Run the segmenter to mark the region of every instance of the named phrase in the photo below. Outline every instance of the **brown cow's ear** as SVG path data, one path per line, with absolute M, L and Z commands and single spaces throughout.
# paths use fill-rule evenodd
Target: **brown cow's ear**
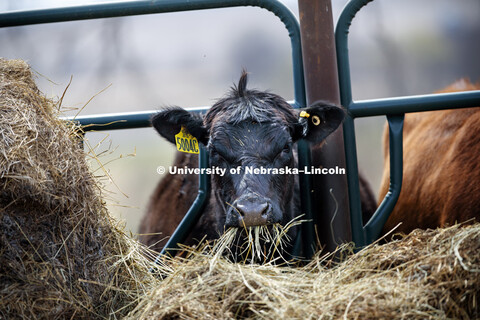
M 153 126 L 159 134 L 170 142 L 175 144 L 175 135 L 180 132 L 182 126 L 186 128 L 190 134 L 194 136 L 201 144 L 207 145 L 208 141 L 208 130 L 204 127 L 202 118 L 199 115 L 191 113 L 179 107 L 171 107 L 173 108 L 168 108 L 161 111 L 152 117 L 151 122 Z
M 338 106 L 322 102 L 316 102 L 310 106 L 310 107 L 299 113 L 299 122 L 303 127 L 302 137 L 308 141 L 314 143 L 320 143 L 329 135 L 339 127 L 345 117 L 345 113 L 344 109 Z

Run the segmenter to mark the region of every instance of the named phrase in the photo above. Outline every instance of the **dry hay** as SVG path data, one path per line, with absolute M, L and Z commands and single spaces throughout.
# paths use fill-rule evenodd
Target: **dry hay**
M 218 250 L 226 250 L 225 242 L 219 242 L 210 249 L 192 252 L 188 258 L 165 259 L 158 268 L 167 277 L 162 280 L 147 272 L 150 263 L 144 256 L 145 249 L 115 226 L 109 217 L 101 198 L 101 190 L 87 168 L 75 126 L 58 120 L 55 104 L 42 96 L 34 84 L 30 70 L 24 62 L 0 60 L 0 249 L 0 319 L 91 319 L 100 318 L 157 319 L 221 319 L 244 318 L 285 319 L 471 319 L 480 318 L 480 224 L 414 232 L 402 239 L 383 245 L 372 245 L 355 254 L 349 245 L 340 248 L 336 255 L 345 257 L 343 262 L 336 262 L 330 257 L 317 256 L 308 265 L 296 268 L 276 266 L 272 264 L 254 265 L 228 262 Z M 248 246 L 252 256 L 260 254 L 255 242 Z M 259 238 L 254 231 L 252 239 Z
M 100 196 L 101 190 L 89 170 L 75 125 L 58 119 L 58 106 L 43 96 L 35 85 L 30 68 L 23 61 L 0 59 L 0 319 L 74 319 L 116 318 L 125 314 L 134 307 L 136 299 L 145 289 L 143 283 L 152 277 L 146 270 L 146 262 L 140 253 L 139 245 L 118 229 L 110 219 Z
M 209 253 L 193 253 L 189 259 L 176 258 L 160 268 L 163 274 L 169 274 L 158 287 L 142 300 L 131 314 L 129 319 L 221 319 L 244 318 L 277 319 L 472 319 L 480 317 L 480 224 L 465 227 L 455 226 L 444 229 L 422 231 L 418 229 L 404 238 L 384 245 L 372 245 L 351 256 L 351 246 L 345 246 L 336 252 L 348 256 L 344 262 L 336 263 L 329 257 L 316 256 L 308 266 L 296 268 L 274 266 L 270 264 L 260 265 L 234 264 Z
M 289 258 L 284 254 L 290 248 L 293 240 L 288 233 L 291 228 L 297 226 L 306 221 L 301 219 L 302 215 L 293 219 L 284 226 L 280 224 L 275 224 L 267 226 L 261 226 L 237 228 L 228 228 L 220 238 L 214 242 L 212 248 L 206 247 L 202 247 L 195 251 L 210 252 L 212 255 L 212 259 L 215 260 L 221 256 L 233 262 L 256 264 L 270 263 L 276 265 L 292 264 Z

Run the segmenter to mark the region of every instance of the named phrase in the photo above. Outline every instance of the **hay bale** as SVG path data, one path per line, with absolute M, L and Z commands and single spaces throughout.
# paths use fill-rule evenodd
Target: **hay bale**
M 24 61 L 0 59 L 0 281 L 0 319 L 56 319 L 61 318 L 90 319 L 117 318 L 132 309 L 137 298 L 145 289 L 141 282 L 151 277 L 140 264 L 144 261 L 137 244 L 114 225 L 101 199 L 101 190 L 88 169 L 83 149 L 79 145 L 78 128 L 74 124 L 59 120 L 57 105 L 42 95 L 35 85 L 30 68 Z
M 404 238 L 384 245 L 372 245 L 338 264 L 318 255 L 307 267 L 291 268 L 268 265 L 242 265 L 215 258 L 209 253 L 196 253 L 188 260 L 176 259 L 170 262 L 169 269 L 162 270 L 170 276 L 142 300 L 130 315 L 130 319 L 222 319 L 243 318 L 282 319 L 455 319 L 476 319 L 480 317 L 479 299 L 480 295 L 480 223 L 463 228 L 459 226 L 443 229 L 423 231 L 417 230 Z M 351 246 L 341 248 L 343 255 L 351 253 Z M 329 263 L 335 266 L 326 268 Z
M 159 269 L 166 277 L 163 281 L 148 272 L 149 264 L 146 249 L 121 231 L 112 223 L 101 197 L 101 189 L 88 170 L 83 150 L 79 146 L 76 125 L 58 120 L 56 104 L 41 95 L 34 83 L 30 69 L 23 61 L 8 61 L 0 59 L 0 226 L 0 319 L 92 319 L 115 318 L 144 319 L 210 319 L 253 318 L 276 319 L 292 318 L 351 319 L 443 319 L 447 318 L 464 319 L 480 318 L 480 224 L 463 227 L 457 225 L 446 229 L 419 231 L 385 245 L 372 245 L 353 255 L 351 246 L 342 247 L 339 254 L 348 257 L 339 264 L 327 257 L 316 256 L 310 264 L 299 268 L 281 267 L 272 264 L 256 265 L 233 264 L 210 250 L 193 252 L 189 258 L 166 259 Z

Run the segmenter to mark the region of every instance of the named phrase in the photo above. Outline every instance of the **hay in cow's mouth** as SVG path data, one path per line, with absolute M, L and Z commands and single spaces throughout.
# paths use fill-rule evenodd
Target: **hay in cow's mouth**
M 214 255 L 227 257 L 234 262 L 253 263 L 263 263 L 270 262 L 278 264 L 289 263 L 291 259 L 289 259 L 290 255 L 288 252 L 292 244 L 292 238 L 289 234 L 290 230 L 306 221 L 301 220 L 302 216 L 298 216 L 285 225 L 278 224 L 239 228 L 229 228 L 216 242 L 212 250 Z

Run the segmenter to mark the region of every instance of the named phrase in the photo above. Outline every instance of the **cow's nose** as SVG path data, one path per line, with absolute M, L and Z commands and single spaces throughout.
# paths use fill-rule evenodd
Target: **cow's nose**
M 237 200 L 233 203 L 234 210 L 238 216 L 237 223 L 236 227 L 253 226 L 267 225 L 273 223 L 272 218 L 272 211 L 270 203 L 267 200 L 259 198 L 245 198 Z

